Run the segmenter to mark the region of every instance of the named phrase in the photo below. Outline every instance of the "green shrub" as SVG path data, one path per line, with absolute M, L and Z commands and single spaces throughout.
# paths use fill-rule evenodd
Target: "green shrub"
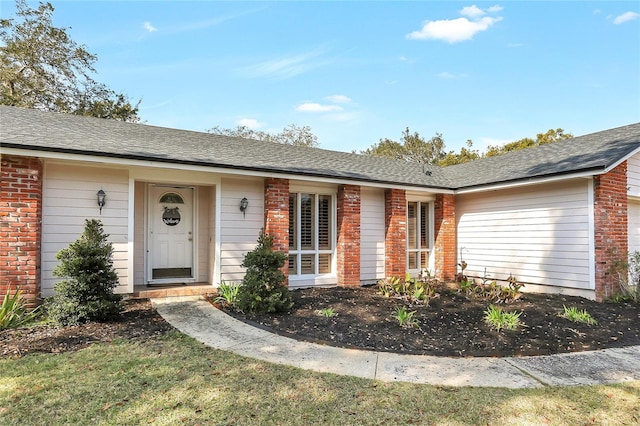
M 236 283 L 227 283 L 223 281 L 220 285 L 218 289 L 218 295 L 215 299 L 215 302 L 219 303 L 223 303 L 232 306 L 236 304 L 238 298 L 238 294 L 240 289 L 240 285 Z
M 379 293 L 386 297 L 394 297 L 406 300 L 411 303 L 422 304 L 428 305 L 432 299 L 439 297 L 439 295 L 436 291 L 435 286 L 437 282 L 427 275 L 418 279 L 412 278 L 408 272 L 403 279 L 396 277 L 388 277 L 378 282 L 378 289 Z
M 81 236 L 67 248 L 61 250 L 57 253 L 56 257 L 60 262 L 53 271 L 53 275 L 65 279 L 54 285 L 55 295 L 47 300 L 45 305 L 51 319 L 63 325 L 74 325 L 91 321 L 107 321 L 116 319 L 119 315 L 123 308 L 121 301 L 122 297 L 112 292 L 118 284 L 118 277 L 113 266 L 113 248 L 111 243 L 107 241 L 108 235 L 104 233 L 101 221 L 89 218 L 85 222 L 85 229 Z
M 417 311 L 407 311 L 404 306 L 396 307 L 393 317 L 398 321 L 400 326 L 404 328 L 419 328 L 419 322 L 414 316 Z
M 575 307 L 568 308 L 563 304 L 564 312 L 561 316 L 571 321 L 585 323 L 591 325 L 596 325 L 597 321 L 585 310 L 579 310 Z
M 6 293 L 1 306 L 0 307 L 0 330 L 8 328 L 15 328 L 31 321 L 35 319 L 39 313 L 39 306 L 30 312 L 26 307 L 24 301 L 21 297 L 21 291 L 18 289 L 14 295 L 12 296 L 9 291 Z
M 503 312 L 501 308 L 497 308 L 492 305 L 491 304 L 485 312 L 485 322 L 494 327 L 498 331 L 503 329 L 514 330 L 522 324 L 519 318 L 523 313 L 514 311 L 510 312 Z
M 291 295 L 288 289 L 284 284 L 285 276 L 281 269 L 287 260 L 287 256 L 282 253 L 273 251 L 273 238 L 261 232 L 258 239 L 258 246 L 252 251 L 247 253 L 242 264 L 247 270 L 237 296 L 236 307 L 242 311 L 256 313 L 279 313 L 289 311 L 293 305 Z

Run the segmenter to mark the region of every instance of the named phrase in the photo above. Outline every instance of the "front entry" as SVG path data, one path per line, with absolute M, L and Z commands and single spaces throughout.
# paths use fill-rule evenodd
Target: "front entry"
M 188 187 L 174 187 L 155 185 L 151 185 L 149 190 L 148 269 L 147 282 L 151 284 L 157 283 L 194 281 L 194 248 L 193 212 L 194 188 Z

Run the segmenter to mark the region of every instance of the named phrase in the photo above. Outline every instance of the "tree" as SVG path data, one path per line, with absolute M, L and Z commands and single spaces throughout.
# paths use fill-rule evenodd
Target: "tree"
M 499 155 L 509 152 L 515 151 L 532 147 L 569 139 L 574 137 L 571 133 L 565 133 L 561 127 L 556 129 L 550 129 L 544 133 L 538 133 L 535 140 L 529 138 L 525 138 L 499 146 L 489 146 L 485 154 L 487 157 Z
M 438 165 L 443 166 L 447 166 L 464 163 L 476 160 L 483 157 L 483 155 L 477 149 L 473 149 L 473 141 L 468 139 L 466 143 L 467 147 L 462 147 L 460 153 L 455 153 L 454 151 L 450 151 L 439 161 Z
M 420 136 L 418 132 L 411 133 L 408 126 L 402 134 L 401 142 L 394 141 L 387 138 L 381 140 L 376 144 L 365 150 L 360 152 L 361 154 L 398 159 L 425 164 L 437 164 L 441 159 L 445 157 L 445 144 L 441 134 L 437 133 L 432 139 L 426 140 Z
M 283 129 L 280 133 L 272 134 L 266 132 L 254 130 L 240 124 L 234 128 L 221 128 L 219 125 L 207 131 L 210 133 L 219 134 L 231 137 L 238 137 L 248 139 L 253 139 L 263 141 L 274 142 L 288 145 L 312 147 L 318 147 L 317 136 L 313 134 L 310 126 L 298 126 L 294 124 L 290 124 Z
M 49 3 L 40 3 L 37 9 L 30 8 L 25 0 L 16 0 L 17 15 L 20 19 L 18 23 L 11 19 L 0 19 L 0 39 L 2 43 L 0 47 L 0 104 L 14 106 L 98 117 L 133 122 L 139 121 L 138 112 L 139 103 L 132 105 L 126 95 L 117 93 L 94 80 L 91 75 L 95 73 L 94 65 L 98 58 L 71 39 L 66 28 L 57 28 L 52 25 L 53 6 Z
M 116 318 L 122 310 L 121 296 L 112 292 L 118 284 L 118 277 L 113 266 L 113 248 L 111 243 L 107 241 L 108 235 L 104 233 L 101 221 L 88 218 L 85 222 L 85 228 L 81 236 L 67 248 L 60 250 L 55 257 L 61 262 L 53 270 L 54 275 L 64 279 L 54 285 L 55 295 L 47 301 L 47 310 L 51 318 L 62 325 L 74 325 L 90 321 L 104 321 Z

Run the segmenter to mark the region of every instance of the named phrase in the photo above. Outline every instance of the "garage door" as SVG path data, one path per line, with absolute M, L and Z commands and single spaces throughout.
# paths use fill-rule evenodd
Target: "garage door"
M 640 251 L 640 201 L 630 201 L 628 207 L 628 212 L 629 216 L 628 219 L 629 231 L 628 235 L 629 241 L 629 252 L 632 253 L 636 251 Z

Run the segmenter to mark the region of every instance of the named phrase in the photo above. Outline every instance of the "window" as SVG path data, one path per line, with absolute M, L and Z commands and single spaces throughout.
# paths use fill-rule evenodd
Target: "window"
M 184 204 L 183 198 L 178 194 L 173 192 L 169 192 L 162 195 L 159 202 L 161 203 L 180 204 Z
M 332 195 L 327 195 L 300 193 L 291 193 L 289 199 L 289 276 L 302 275 L 315 275 L 331 273 L 333 250 L 333 224 Z
M 407 270 L 420 270 L 428 267 L 428 262 L 431 244 L 430 203 L 410 201 L 407 206 Z

